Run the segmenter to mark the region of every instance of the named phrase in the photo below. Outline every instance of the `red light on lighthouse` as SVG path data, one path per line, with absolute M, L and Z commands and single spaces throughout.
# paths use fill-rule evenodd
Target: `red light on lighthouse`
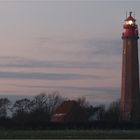
M 132 15 L 132 12 L 130 12 L 129 18 L 128 16 L 125 20 L 124 26 L 123 24 L 124 31 L 122 35 L 123 39 L 125 37 L 138 37 L 138 28 L 135 22 L 136 22 L 136 19 L 132 17 L 131 13 Z

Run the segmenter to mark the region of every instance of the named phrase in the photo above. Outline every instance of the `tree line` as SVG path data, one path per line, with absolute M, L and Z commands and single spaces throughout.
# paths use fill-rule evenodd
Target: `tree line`
M 48 94 L 42 93 L 33 97 L 33 99 L 24 98 L 17 100 L 13 103 L 7 98 L 0 98 L 0 120 L 6 118 L 4 119 L 9 119 L 15 121 L 15 122 L 19 122 L 24 124 L 26 122 L 41 122 L 39 121 L 49 122 L 52 114 L 57 107 L 63 102 L 69 99 L 67 99 L 61 96 L 60 95 L 58 92 L 53 92 L 52 94 Z M 118 121 L 120 116 L 119 107 L 119 101 L 112 102 L 107 109 L 105 106 L 106 105 L 102 105 L 94 106 L 90 104 L 90 103 L 86 101 L 86 99 L 82 97 L 83 98 L 78 98 L 76 101 L 87 114 L 87 121 L 91 122 L 91 121 L 95 120 L 104 121 Z
M 0 98 L 0 129 L 53 129 L 140 129 L 140 122 L 125 121 L 121 121 L 120 118 L 119 100 L 113 102 L 107 107 L 104 105 L 97 105 L 95 106 L 86 101 L 86 98 L 82 97 L 83 98 L 77 98 L 77 100 L 75 100 L 84 111 L 87 115 L 87 120 L 88 121 L 79 123 L 75 122 L 60 124 L 51 122 L 51 117 L 57 107 L 59 107 L 64 101 L 68 101 L 69 99 L 63 97 L 58 93 L 60 92 L 54 92 L 50 94 L 48 94 L 42 93 L 35 96 L 31 99 L 27 98 L 23 98 L 19 99 L 14 102 L 12 102 L 7 98 Z

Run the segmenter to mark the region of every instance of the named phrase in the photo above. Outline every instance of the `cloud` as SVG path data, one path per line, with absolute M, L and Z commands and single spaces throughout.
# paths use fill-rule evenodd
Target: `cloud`
M 96 50 L 94 50 L 94 54 L 99 55 L 99 54 L 104 55 L 120 55 L 122 51 L 122 43 L 121 45 L 122 41 L 120 40 L 98 40 L 94 41 L 94 43 L 95 47 L 96 45 Z
M 80 93 L 84 92 L 84 96 L 89 97 L 94 95 L 99 96 L 107 95 L 107 94 L 115 97 L 119 97 L 118 96 L 120 93 L 120 88 L 118 87 L 79 87 L 63 86 L 49 86 L 45 85 L 47 86 L 39 85 L 27 85 L 21 84 L 23 85 L 17 84 L 10 84 L 10 86 L 19 87 L 29 88 L 34 89 L 32 88 L 39 89 L 50 89 L 59 91 L 60 90 L 65 90 L 78 91 Z
M 35 91 L 36 91 L 38 88 L 40 92 L 42 91 L 48 93 L 48 91 L 54 92 L 52 91 L 58 91 L 62 96 L 74 99 L 77 99 L 79 97 L 84 97 L 90 102 L 94 105 L 103 104 L 107 105 L 113 101 L 115 101 L 119 99 L 120 97 L 120 88 L 118 87 L 87 87 L 77 87 L 65 86 L 67 87 L 61 86 L 56 86 L 52 87 L 45 85 L 47 86 L 37 85 L 26 85 L 14 84 L 10 84 L 10 86 L 18 87 L 27 89 L 29 88 Z
M 100 39 L 90 38 L 91 39 L 87 38 L 61 38 L 53 39 L 55 38 L 41 37 L 43 38 L 39 38 L 40 43 L 54 43 L 54 42 L 58 45 L 63 45 L 64 48 L 71 49 L 67 47 L 69 47 L 70 44 L 72 48 L 72 49 L 75 48 L 74 51 L 78 52 L 77 51 L 77 50 L 84 53 L 83 51 L 85 51 L 86 54 L 86 49 L 91 51 L 92 48 L 95 54 L 104 54 L 104 55 L 108 54 L 117 55 L 121 54 L 122 48 L 122 41 L 121 39 L 111 40 L 106 40 L 99 38 Z M 45 47 L 48 49 L 48 46 Z M 38 46 L 39 48 L 41 47 L 39 46 Z M 58 46 L 53 46 L 56 47 Z
M 98 79 L 102 78 L 100 76 L 86 75 L 77 74 L 65 73 L 67 74 L 63 73 L 65 74 L 53 73 L 31 73 L 15 72 L 0 72 L 0 78 L 3 78 L 8 79 L 6 78 L 15 79 L 21 79 L 21 80 L 25 79 L 29 79 L 44 80 L 69 80 L 84 79 L 88 79 L 86 78 L 90 79 L 95 78 L 93 79 Z
M 53 61 L 55 60 L 51 61 L 39 60 L 28 59 L 21 57 L 9 57 L 3 56 L 5 57 L 0 57 L 0 67 L 12 67 L 21 68 L 19 67 L 26 68 L 46 68 L 44 67 L 49 68 L 112 68 L 117 64 L 107 65 L 106 63 L 102 62 L 91 62 L 90 60 L 85 62 L 77 61 Z
M 74 62 L 84 63 L 86 68 L 87 65 L 85 64 L 91 63 L 88 65 L 92 65 L 92 63 L 96 63 L 95 66 L 98 63 L 106 63 L 106 65 L 111 65 L 106 61 L 111 61 L 113 65 L 117 62 L 121 62 L 120 60 L 122 52 L 122 41 L 119 37 L 119 39 L 104 39 L 100 38 L 96 39 L 97 38 L 87 37 L 89 38 L 78 36 L 80 37 L 67 37 L 69 36 L 61 37 L 59 35 L 58 39 L 57 37 L 46 37 L 46 42 L 43 40 L 45 40 L 45 36 L 42 41 L 42 39 L 40 40 L 39 38 L 41 44 L 43 43 L 43 45 L 39 45 L 34 46 L 34 51 L 37 53 L 42 55 L 42 57 L 45 56 L 43 57 L 47 56 L 48 59 L 52 61 L 61 61 L 62 63 L 65 61 L 69 62 L 74 64 Z
M 75 90 L 89 91 L 93 91 L 94 93 L 94 91 L 102 93 L 106 92 L 107 93 L 113 93 L 114 91 L 114 93 L 119 91 L 119 88 L 117 87 L 97 87 L 99 88 L 95 87 L 78 87 L 64 86 L 49 86 L 45 85 L 47 86 L 39 85 L 29 85 L 21 84 L 23 85 L 17 84 L 8 84 L 11 86 L 21 87 L 30 88 L 39 88 L 44 89 L 42 88 L 54 89 L 52 88 L 59 89 L 66 89 L 70 90 L 68 89 L 72 90 L 70 89 Z
M 18 57 L 15 56 L 13 57 L 4 56 L 0 57 L 0 67 L 8 67 L 37 68 L 44 68 L 42 67 L 51 68 L 99 68 L 104 68 L 108 69 L 116 67 L 116 63 L 117 64 L 121 63 L 120 58 L 122 49 L 121 46 L 121 41 L 120 39 L 116 40 L 108 40 L 89 38 L 91 39 L 77 37 L 75 38 L 69 38 L 65 37 L 65 38 L 60 37 L 56 39 L 56 37 L 50 37 L 42 36 L 44 37 L 39 37 L 35 39 L 38 41 L 35 41 L 33 46 L 32 46 L 30 51 L 32 52 L 32 56 Z M 36 57 L 31 57 L 34 56 Z M 107 61 L 109 60 L 110 62 Z

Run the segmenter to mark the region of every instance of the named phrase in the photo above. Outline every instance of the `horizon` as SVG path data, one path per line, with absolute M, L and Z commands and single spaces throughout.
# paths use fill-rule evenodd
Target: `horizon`
M 10 1 L 0 1 L 0 16 L 1 20 L 0 29 L 0 87 L 0 97 L 7 96 L 11 97 L 12 96 L 34 96 L 43 92 L 49 94 L 55 91 L 59 91 L 60 95 L 67 97 L 71 99 L 75 99 L 78 97 L 86 97 L 87 100 L 93 104 L 108 104 L 120 98 L 122 61 L 122 41 L 121 37 L 123 30 L 123 23 L 125 19 L 126 11 L 135 11 L 135 16 L 138 27 L 140 27 L 140 14 L 139 1 L 113 1 L 71 1 L 67 0 L 63 1 L 34 1 L 28 0 L 24 1 L 22 0 L 16 1 L 12 0 Z

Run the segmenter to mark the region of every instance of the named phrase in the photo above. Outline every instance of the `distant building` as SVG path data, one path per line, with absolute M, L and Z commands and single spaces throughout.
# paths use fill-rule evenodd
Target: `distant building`
M 82 108 L 79 104 L 79 103 L 73 100 L 67 100 L 69 101 L 64 101 L 54 112 L 51 118 L 51 122 L 65 123 L 68 122 L 86 122 L 87 120 L 87 116 L 85 110 L 83 109 Z

